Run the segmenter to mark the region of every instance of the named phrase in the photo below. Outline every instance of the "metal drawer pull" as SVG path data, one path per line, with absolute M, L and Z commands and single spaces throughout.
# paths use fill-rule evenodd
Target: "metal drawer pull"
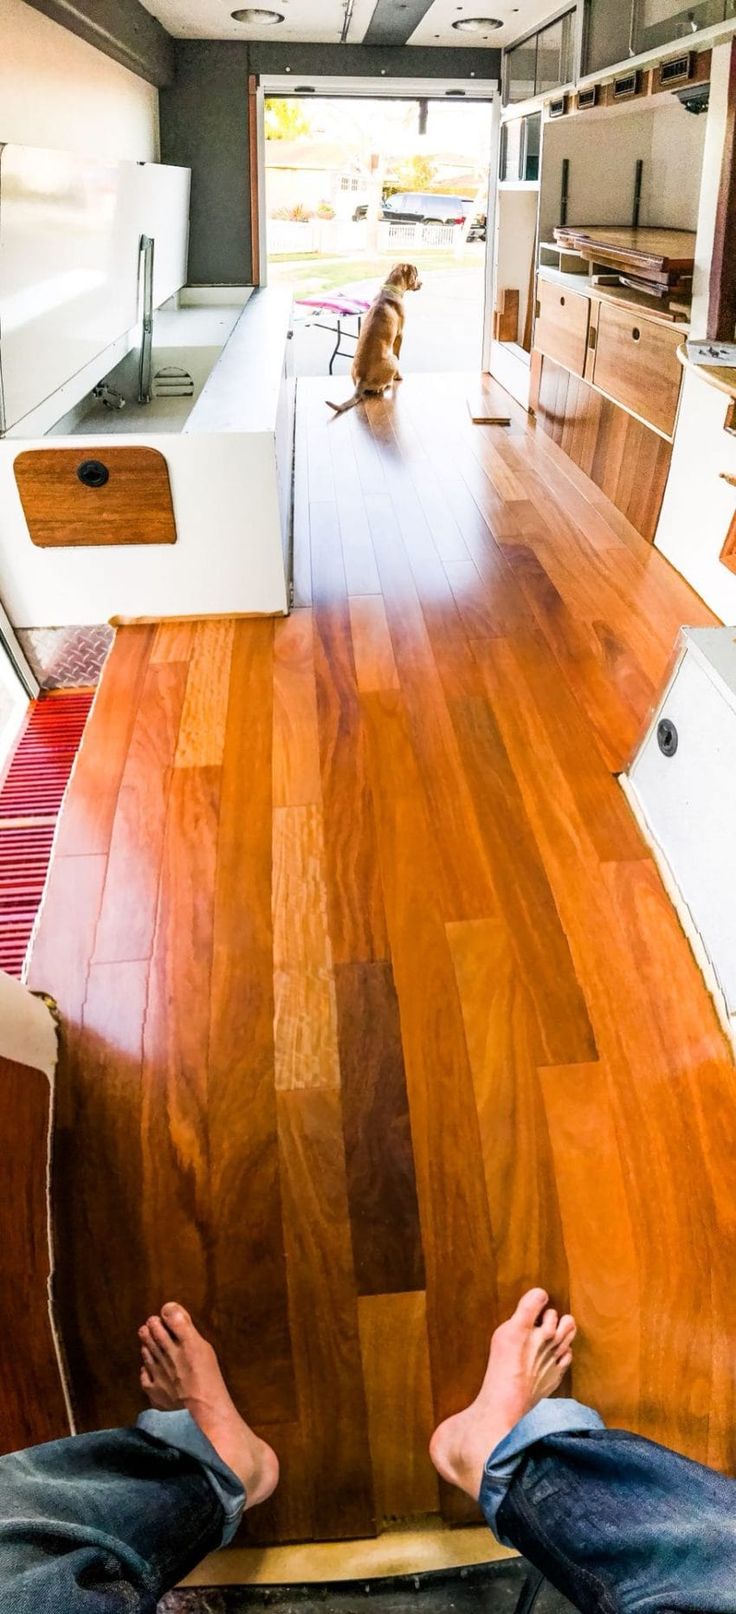
M 639 341 L 641 336 L 641 332 L 639 327 L 634 327 L 632 330 L 632 337 L 634 341 Z
M 657 728 L 657 739 L 660 750 L 664 756 L 669 758 L 675 755 L 678 748 L 679 740 L 678 732 L 674 722 L 667 718 L 662 718 L 659 722 Z
M 560 302 L 561 306 L 565 306 L 565 299 L 564 295 L 560 295 Z

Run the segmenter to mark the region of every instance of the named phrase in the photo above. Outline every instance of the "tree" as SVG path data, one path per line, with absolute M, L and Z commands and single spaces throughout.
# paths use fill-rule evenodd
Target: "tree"
M 430 191 L 436 179 L 437 171 L 436 165 L 428 158 L 423 156 L 414 156 L 405 159 L 396 165 L 392 182 L 400 191 L 423 192 Z
M 265 103 L 265 132 L 267 140 L 294 140 L 307 135 L 311 132 L 311 123 L 302 106 L 296 99 L 269 97 Z

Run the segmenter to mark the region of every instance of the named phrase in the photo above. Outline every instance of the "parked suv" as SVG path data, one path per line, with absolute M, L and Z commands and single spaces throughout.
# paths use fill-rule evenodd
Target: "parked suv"
M 397 192 L 383 201 L 382 218 L 386 221 L 440 223 L 450 225 L 463 225 L 468 211 L 473 203 L 456 195 Z

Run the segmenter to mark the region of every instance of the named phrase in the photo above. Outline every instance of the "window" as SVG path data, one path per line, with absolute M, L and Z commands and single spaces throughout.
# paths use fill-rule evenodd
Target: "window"
M 574 8 L 507 51 L 504 57 L 504 100 L 506 104 L 522 101 L 537 94 L 547 93 L 574 79 L 574 56 L 575 12 Z
M 343 175 L 340 179 L 340 185 L 339 187 L 341 192 L 349 192 L 351 183 L 349 177 Z

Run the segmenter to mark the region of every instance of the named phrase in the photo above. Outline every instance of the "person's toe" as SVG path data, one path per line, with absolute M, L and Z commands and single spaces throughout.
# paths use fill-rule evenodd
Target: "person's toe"
M 557 1365 L 561 1378 L 572 1364 L 573 1356 L 571 1351 L 567 1350 L 557 1361 Z
M 526 1292 L 519 1301 L 513 1316 L 516 1321 L 527 1327 L 533 1327 L 541 1312 L 548 1302 L 549 1297 L 546 1291 L 540 1287 L 535 1287 Z
M 157 1351 L 158 1355 L 166 1359 L 170 1352 L 173 1338 L 159 1316 L 155 1316 L 148 1319 L 148 1327 L 152 1350 Z
M 156 1363 L 151 1351 L 146 1344 L 141 1346 L 141 1355 L 144 1366 L 152 1378 L 155 1372 Z
M 571 1346 L 577 1331 L 575 1321 L 571 1314 L 565 1314 L 560 1318 L 555 1335 L 554 1344 L 557 1351 L 566 1349 Z
M 553 1308 L 548 1308 L 544 1313 L 541 1321 L 540 1332 L 542 1340 L 546 1342 L 552 1342 L 555 1338 L 559 1320 L 557 1311 Z
M 161 1317 L 170 1333 L 176 1339 L 181 1340 L 193 1327 L 192 1319 L 186 1310 L 178 1302 L 170 1302 L 163 1305 L 161 1311 Z
M 154 1386 L 154 1380 L 148 1368 L 145 1364 L 140 1370 L 140 1382 L 143 1390 L 147 1393 L 153 1390 Z

